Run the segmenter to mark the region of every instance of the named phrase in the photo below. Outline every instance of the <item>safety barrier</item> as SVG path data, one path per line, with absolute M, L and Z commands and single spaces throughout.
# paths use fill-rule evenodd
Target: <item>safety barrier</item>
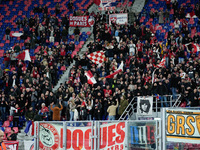
M 139 97 L 134 97 L 126 108 L 123 113 L 119 118 L 118 120 L 125 120 L 127 119 L 138 120 L 138 117 L 141 117 L 136 114 L 137 110 L 137 98 Z M 153 96 L 153 109 L 154 113 L 152 114 L 153 115 L 148 117 L 160 117 L 159 115 L 162 108 L 161 105 L 161 103 L 165 103 L 164 102 L 158 99 L 157 96 Z M 179 94 L 177 94 L 177 99 L 173 99 L 172 96 L 173 95 L 165 95 L 166 99 L 167 97 L 167 102 L 168 106 L 173 107 L 177 107 L 179 106 L 181 101 L 180 102 L 181 95 Z M 144 95 L 143 97 L 145 97 Z
M 59 121 L 59 122 L 52 121 L 48 122 L 35 122 L 35 126 L 34 149 L 37 150 L 43 149 L 62 150 L 66 149 L 83 150 L 127 150 L 139 148 L 142 149 L 155 149 L 160 150 L 162 141 L 161 140 L 161 120 L 137 121 L 128 121 L 89 121 L 81 122 L 79 121 L 75 122 L 71 122 L 67 121 L 63 122 Z
M 151 150 L 159 150 L 186 149 L 199 149 L 200 145 L 200 108 L 174 108 L 162 108 L 161 113 L 161 118 L 152 118 L 155 120 L 134 120 L 118 121 L 120 120 L 112 121 L 80 121 L 72 122 L 68 121 L 60 122 L 62 121 L 40 122 L 35 122 L 35 129 L 34 146 L 35 150 L 46 149 L 58 149 L 56 150 L 64 149 L 71 150 L 69 149 L 80 150 L 112 150 L 110 149 L 119 150 L 146 149 Z

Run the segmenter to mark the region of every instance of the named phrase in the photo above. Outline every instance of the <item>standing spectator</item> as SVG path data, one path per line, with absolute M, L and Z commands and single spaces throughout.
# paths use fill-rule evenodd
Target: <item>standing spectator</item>
M 118 114 L 121 116 L 128 105 L 128 100 L 123 96 L 120 97 L 120 102 Z
M 170 21 L 170 12 L 166 9 L 164 13 L 165 21 L 165 23 L 169 23 Z
M 60 121 L 60 115 L 61 117 L 60 112 L 63 108 L 62 104 L 61 103 L 60 101 L 59 104 L 59 105 L 57 103 L 53 109 L 53 103 L 51 103 L 51 107 L 50 108 L 53 112 L 53 116 L 52 120 L 55 121 Z M 60 108 L 59 106 L 60 105 Z
M 178 18 L 176 18 L 174 22 L 174 28 L 178 30 L 179 30 L 180 24 L 180 22 Z
M 116 118 L 116 110 L 118 106 L 119 102 L 118 104 L 118 99 L 116 99 L 117 103 L 115 106 L 115 102 L 113 101 L 112 101 L 110 106 L 108 107 L 107 111 L 109 116 L 109 120 L 115 120 Z
M 48 107 L 46 107 L 45 103 L 42 103 L 41 106 L 42 107 L 41 110 L 39 110 L 38 114 L 42 116 L 44 120 L 47 120 L 48 118 L 48 114 L 49 110 Z
M 159 13 L 159 23 L 160 25 L 164 24 L 164 14 L 162 9 Z
M 171 87 L 173 98 L 174 99 L 178 98 L 177 97 L 177 92 L 178 86 L 180 82 L 181 78 L 180 80 L 179 74 L 172 74 L 171 81 Z
M 31 107 L 27 110 L 29 111 L 26 111 L 25 116 L 27 123 L 27 125 L 24 131 L 26 134 L 29 132 L 30 126 L 31 126 L 33 121 L 34 121 L 35 114 L 35 110 L 34 112 L 33 107 Z
M 6 27 L 5 34 L 5 38 L 6 40 L 10 40 L 10 35 L 11 29 L 8 27 Z
M 159 81 L 158 90 L 158 96 L 160 96 L 161 104 L 161 106 L 162 108 L 164 103 L 165 107 L 168 107 L 167 99 L 166 95 L 168 94 L 167 89 L 167 87 L 161 82 L 163 81 Z
M 164 0 L 166 1 L 167 9 L 169 10 L 171 8 L 170 4 L 171 0 Z
M 63 27 L 62 34 L 62 42 L 65 42 L 68 34 L 68 32 L 65 27 Z
M 68 4 L 68 8 L 70 12 L 74 12 L 72 11 L 73 7 L 73 3 L 72 0 L 70 0 L 70 2 Z
M 3 98 L 1 94 L 0 105 L 1 119 L 2 121 L 6 121 L 6 108 L 8 104 L 4 96 Z
M 89 99 L 86 104 L 87 114 L 87 120 L 92 120 L 92 112 L 93 104 L 93 100 L 91 100 Z
M 74 119 L 74 113 L 76 106 L 75 102 L 74 104 L 74 99 L 70 99 L 72 100 L 69 100 L 69 104 L 70 114 L 70 121 L 73 121 Z
M 58 2 L 55 7 L 55 12 L 57 16 L 60 12 L 60 4 Z
M 93 106 L 94 110 L 94 114 L 95 120 L 100 120 L 101 118 L 101 114 L 102 104 L 98 101 L 100 100 L 96 99 L 94 105 Z
M 74 30 L 74 42 L 79 41 L 80 31 L 80 30 L 77 25 L 76 28 Z

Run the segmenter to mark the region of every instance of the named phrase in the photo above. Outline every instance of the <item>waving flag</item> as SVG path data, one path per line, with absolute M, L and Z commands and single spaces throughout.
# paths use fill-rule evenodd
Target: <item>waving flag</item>
M 88 80 L 88 84 L 96 84 L 97 83 L 93 75 L 90 70 L 88 71 L 86 71 L 85 74 Z
M 31 61 L 30 54 L 29 55 L 29 50 L 25 50 L 25 51 L 19 54 L 16 58 L 19 59 L 26 61 L 27 59 L 27 61 Z
M 103 51 L 98 51 L 91 53 L 86 56 L 94 63 L 98 65 L 101 65 L 106 59 L 105 55 Z
M 158 68 L 163 67 L 165 67 L 165 64 L 166 60 L 164 56 L 159 64 L 155 66 L 157 68 L 153 71 L 152 76 L 152 85 L 155 81 L 155 77 L 154 79 L 155 72 Z
M 105 77 L 106 78 L 114 78 L 118 73 L 123 71 L 123 60 L 117 70 L 113 73 Z
M 163 57 L 160 63 L 156 66 L 157 68 L 162 67 L 166 66 L 165 65 L 166 60 L 165 57 Z
M 194 48 L 194 52 L 196 52 L 200 51 L 200 45 L 198 44 L 192 44 L 193 48 Z
M 186 18 L 197 18 L 197 16 L 196 16 L 194 11 L 191 12 L 186 14 Z
M 193 47 L 194 49 L 195 54 L 196 52 L 200 51 L 200 45 L 195 43 L 189 43 L 184 45 L 184 46 L 188 47 L 189 45 Z

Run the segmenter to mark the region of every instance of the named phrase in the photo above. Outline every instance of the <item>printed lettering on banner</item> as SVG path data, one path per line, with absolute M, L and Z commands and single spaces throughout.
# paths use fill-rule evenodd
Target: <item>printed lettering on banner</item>
M 94 17 L 90 16 L 91 17 L 87 16 L 70 16 L 69 19 L 69 23 L 71 27 L 77 27 L 75 26 L 82 27 L 90 27 L 94 25 L 94 20 L 95 22 Z
M 111 23 L 114 23 L 122 25 L 128 23 L 128 14 L 126 13 L 121 13 L 119 14 L 110 14 L 109 17 L 109 23 L 111 26 Z
M 17 141 L 4 141 L 5 145 L 6 145 L 7 149 L 12 150 L 18 150 L 18 148 L 19 142 Z
M 119 123 L 107 123 L 100 126 L 100 150 L 123 150 L 125 138 L 125 122 L 121 122 Z
M 177 109 L 167 109 L 166 112 L 166 123 L 167 121 L 166 129 L 166 133 L 167 141 L 179 142 L 194 143 L 199 143 L 200 139 L 200 110 L 195 110 Z
M 124 143 L 125 137 L 125 122 L 122 122 L 118 123 L 107 123 L 100 126 L 100 150 L 107 150 L 114 149 L 123 150 Z M 40 149 L 57 150 L 61 150 L 63 147 L 63 126 L 58 124 L 41 123 L 40 125 L 39 140 L 39 145 Z M 82 127 L 79 126 L 78 128 L 76 127 L 67 126 L 67 139 L 66 146 L 68 150 L 73 149 L 90 150 L 92 145 L 92 139 L 91 141 L 92 131 L 91 126 L 86 125 Z

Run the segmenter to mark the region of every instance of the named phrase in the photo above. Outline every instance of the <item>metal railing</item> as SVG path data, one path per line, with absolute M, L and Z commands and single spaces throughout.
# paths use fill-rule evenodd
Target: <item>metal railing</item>
M 118 120 L 129 120 L 132 115 L 133 117 L 134 112 L 136 115 L 137 111 L 137 98 L 135 95 L 131 101 L 124 111 L 122 115 L 120 116 Z M 181 95 L 179 94 L 177 94 L 177 99 L 173 99 L 172 96 L 173 95 L 165 95 L 167 98 L 167 104 L 169 104 L 169 107 L 179 107 L 179 106 L 181 102 L 180 97 L 181 99 Z M 153 109 L 156 114 L 153 116 L 151 117 L 158 117 L 158 112 L 160 112 L 160 111 L 162 107 L 161 108 L 161 103 L 165 103 L 166 102 L 157 99 L 156 96 L 153 96 L 154 100 L 153 101 Z

